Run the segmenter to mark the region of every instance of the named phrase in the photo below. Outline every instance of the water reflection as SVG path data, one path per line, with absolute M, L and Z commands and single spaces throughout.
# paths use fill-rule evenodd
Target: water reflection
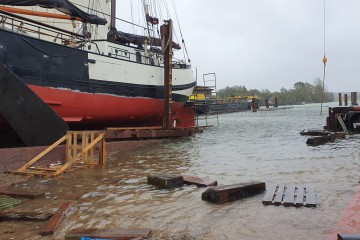
M 35 179 L 16 187 L 27 190 L 35 189 L 48 192 L 46 198 L 34 201 L 28 199 L 16 209 L 44 212 L 55 211 L 63 202 L 72 201 L 77 203 L 76 207 L 52 239 L 62 239 L 67 231 L 76 227 L 93 228 L 151 228 L 153 232 L 152 239 L 303 239 L 305 233 L 312 239 L 323 239 L 328 236 L 341 213 L 356 190 L 359 166 L 360 137 L 353 136 L 324 145 L 313 147 L 305 145 L 306 138 L 298 133 L 305 128 L 321 129 L 325 123 L 325 115 L 320 116 L 318 107 L 308 106 L 281 111 L 261 113 L 236 113 L 220 116 L 220 127 L 206 129 L 203 133 L 190 138 L 170 140 L 160 140 L 155 143 L 130 152 L 113 153 L 106 168 L 90 168 L 74 171 L 56 178 L 47 180 Z M 255 180 L 264 181 L 268 184 L 309 184 L 315 187 L 319 205 L 315 208 L 297 208 L 278 206 L 262 206 L 262 195 L 220 206 L 201 201 L 201 193 L 205 190 L 190 186 L 169 190 L 158 190 L 147 184 L 146 176 L 155 173 L 185 174 L 215 179 L 221 184 L 229 184 Z M 37 239 L 36 234 L 43 223 L 14 223 L 2 222 L 0 226 L 16 233 L 3 236 L 16 236 L 16 239 Z

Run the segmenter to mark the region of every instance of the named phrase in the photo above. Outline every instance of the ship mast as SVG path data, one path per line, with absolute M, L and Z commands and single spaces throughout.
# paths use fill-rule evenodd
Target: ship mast
M 111 0 L 111 16 L 110 29 L 115 29 L 116 12 L 116 0 Z

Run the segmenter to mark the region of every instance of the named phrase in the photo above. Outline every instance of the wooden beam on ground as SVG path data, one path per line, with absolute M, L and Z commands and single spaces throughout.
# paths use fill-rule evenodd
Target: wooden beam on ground
M 203 128 L 194 127 L 194 128 L 172 129 L 173 130 L 155 129 L 139 129 L 131 130 L 133 129 L 125 130 L 106 130 L 105 137 L 107 139 L 123 140 L 140 139 L 145 139 L 168 138 L 173 138 L 191 136 L 197 133 L 199 133 L 203 132 Z
M 218 185 L 217 181 L 215 181 L 205 178 L 201 178 L 193 176 L 183 175 L 182 175 L 184 183 L 190 185 L 196 185 L 198 187 L 216 186 Z
M 329 134 L 325 136 L 319 136 L 308 138 L 306 142 L 307 145 L 318 145 L 323 144 L 328 142 L 333 141 L 336 139 L 336 134 L 330 133 L 332 134 Z
M 158 174 L 156 175 L 151 175 L 147 177 L 148 184 L 150 184 L 156 186 L 157 188 L 164 189 L 169 189 L 183 186 L 184 182 L 183 177 L 180 175 L 159 174 Z
M 261 193 L 265 191 L 265 182 L 244 182 L 246 183 L 235 184 L 208 188 L 205 192 L 202 193 L 202 200 L 211 202 L 212 203 L 220 204 L 241 199 L 255 195 Z
M 48 213 L 44 213 L 24 212 L 0 212 L 0 221 L 33 221 L 37 222 L 48 221 L 53 215 L 54 214 Z
M 151 233 L 151 229 L 145 228 L 143 229 L 84 229 L 86 230 L 80 229 L 73 229 L 68 232 L 65 236 L 65 240 L 79 240 L 82 238 L 80 237 L 85 237 L 97 239 L 101 239 L 124 240 L 130 240 L 138 238 L 140 239 L 149 237 Z
M 55 231 L 59 225 L 66 217 L 70 211 L 73 205 L 72 203 L 68 202 L 66 202 L 56 211 L 49 221 L 46 226 L 41 229 L 40 233 L 42 236 L 49 235 L 53 235 Z
M 5 191 L 0 191 L 0 195 L 6 195 L 6 196 L 22 198 L 34 199 L 38 198 L 43 197 L 45 196 L 45 192 L 31 192 L 16 190 L 7 190 Z

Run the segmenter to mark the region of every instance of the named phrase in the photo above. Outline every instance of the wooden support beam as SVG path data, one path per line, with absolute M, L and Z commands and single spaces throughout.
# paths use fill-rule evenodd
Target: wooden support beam
M 205 192 L 202 193 L 202 200 L 211 202 L 212 203 L 220 204 L 225 203 L 252 196 L 261 193 L 265 191 L 265 183 L 263 182 L 247 182 L 245 183 L 235 184 L 208 188 Z
M 61 206 L 50 219 L 46 226 L 41 229 L 40 233 L 42 236 L 49 235 L 53 235 L 59 225 L 66 217 L 70 211 L 73 205 L 72 203 L 68 202 L 61 205 Z
M 218 185 L 217 181 L 215 181 L 205 178 L 201 178 L 193 176 L 183 175 L 182 176 L 185 184 L 192 185 L 196 185 L 198 187 L 216 186 Z
M 86 230 L 80 229 L 73 229 L 68 232 L 65 236 L 65 240 L 79 240 L 82 238 L 80 237 L 85 237 L 97 239 L 101 239 L 124 240 L 132 240 L 138 238 L 140 239 L 149 237 L 151 233 L 151 229 L 145 228 L 143 229 L 84 229 Z
M 330 133 L 332 134 L 329 134 L 325 136 L 318 136 L 312 137 L 307 139 L 306 144 L 309 145 L 317 145 L 324 144 L 328 142 L 333 141 L 336 139 L 336 134 Z
M 169 189 L 183 186 L 184 182 L 183 177 L 180 175 L 179 175 L 159 174 L 157 175 L 151 175 L 147 177 L 148 184 L 154 185 L 155 186 L 161 189 Z
M 61 143 L 66 140 L 66 135 L 65 135 L 46 149 L 31 160 L 16 171 L 22 172 L 20 171 L 23 171 L 32 165 L 48 153 Z
M 40 198 L 45 196 L 45 192 L 31 192 L 15 190 L 8 190 L 4 191 L 0 191 L 0 195 L 6 195 L 6 196 L 22 198 L 35 199 Z
M 33 221 L 37 222 L 48 221 L 53 215 L 54 214 L 49 213 L 45 213 L 25 212 L 0 212 L 0 221 Z

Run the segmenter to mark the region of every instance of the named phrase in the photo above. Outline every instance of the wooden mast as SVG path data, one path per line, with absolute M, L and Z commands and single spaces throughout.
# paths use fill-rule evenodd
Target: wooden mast
M 111 0 L 111 16 L 110 29 L 115 29 L 116 25 L 115 27 L 116 13 L 116 0 Z

